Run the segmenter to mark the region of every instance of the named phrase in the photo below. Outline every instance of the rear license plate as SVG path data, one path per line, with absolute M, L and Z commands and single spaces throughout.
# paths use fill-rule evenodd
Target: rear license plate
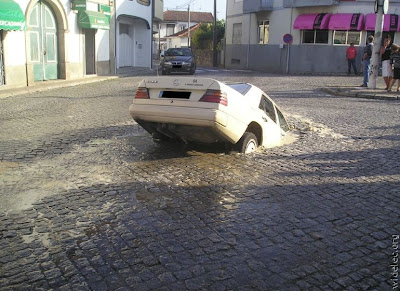
M 166 98 L 183 99 L 189 99 L 191 94 L 191 92 L 179 91 L 160 91 L 159 96 L 159 98 Z

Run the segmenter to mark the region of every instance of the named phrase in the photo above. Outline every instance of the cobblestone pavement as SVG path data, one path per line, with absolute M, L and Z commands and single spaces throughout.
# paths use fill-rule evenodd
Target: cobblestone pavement
M 399 153 L 400 105 L 397 101 L 368 100 L 331 96 L 318 89 L 326 85 L 358 85 L 361 77 L 316 76 L 282 76 L 248 72 L 208 72 L 204 70 L 197 75 L 232 81 L 247 81 L 261 87 L 286 111 L 297 139 L 294 143 L 248 155 L 230 154 L 217 146 L 206 146 L 156 143 L 130 119 L 128 112 L 135 85 L 142 77 L 132 77 L 0 99 L 0 290 L 6 290 L 186 290 L 392 290 L 396 288 L 397 263 L 400 228 L 400 157 Z

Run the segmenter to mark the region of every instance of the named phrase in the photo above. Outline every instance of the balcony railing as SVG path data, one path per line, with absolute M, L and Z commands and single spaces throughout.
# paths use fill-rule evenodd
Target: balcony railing
M 274 0 L 244 0 L 243 3 L 243 12 L 246 13 L 252 13 L 262 11 L 269 11 L 273 10 L 273 4 Z

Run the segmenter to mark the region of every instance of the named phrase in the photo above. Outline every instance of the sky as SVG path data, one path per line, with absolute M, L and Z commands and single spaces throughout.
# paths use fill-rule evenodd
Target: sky
M 190 11 L 203 12 L 210 12 L 214 15 L 214 0 L 164 0 L 164 11 L 169 10 L 187 10 L 189 2 L 190 4 Z M 217 6 L 217 20 L 226 19 L 226 0 L 216 0 Z

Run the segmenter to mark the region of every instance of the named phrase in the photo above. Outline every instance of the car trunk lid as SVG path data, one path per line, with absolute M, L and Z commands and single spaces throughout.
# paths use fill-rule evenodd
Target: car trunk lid
M 195 102 L 199 101 L 208 89 L 220 90 L 220 83 L 212 79 L 206 78 L 183 78 L 165 77 L 159 78 L 148 78 L 143 81 L 142 85 L 147 88 L 149 92 L 150 100 L 157 100 L 160 102 L 170 102 L 171 100 L 180 101 L 191 101 Z

